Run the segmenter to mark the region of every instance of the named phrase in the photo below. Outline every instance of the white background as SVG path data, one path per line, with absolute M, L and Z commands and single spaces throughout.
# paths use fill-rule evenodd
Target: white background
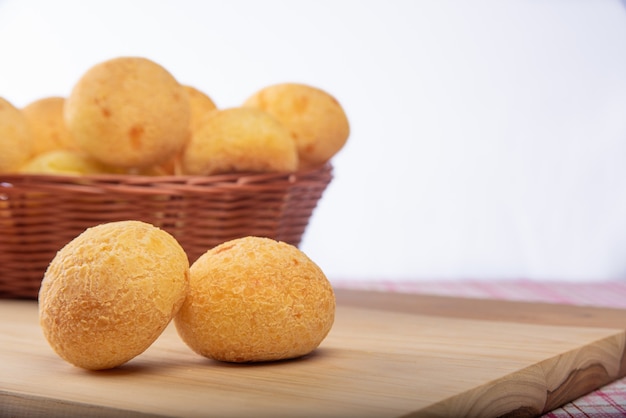
M 221 107 L 236 106 L 261 87 L 283 81 L 304 82 L 327 90 L 341 102 L 350 117 L 352 132 L 347 146 L 333 160 L 336 175 L 311 220 L 301 248 L 322 267 L 331 280 L 371 280 L 482 279 L 591 280 L 626 279 L 626 5 L 618 0 L 262 0 L 88 1 L 0 0 L 0 95 L 19 107 L 44 96 L 67 95 L 75 81 L 93 64 L 121 55 L 145 56 L 162 64 L 181 82 L 203 89 Z

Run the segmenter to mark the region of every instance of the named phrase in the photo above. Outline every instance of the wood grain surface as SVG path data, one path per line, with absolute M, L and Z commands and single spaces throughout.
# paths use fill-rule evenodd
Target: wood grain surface
M 314 353 L 297 360 L 259 364 L 228 364 L 205 359 L 187 349 L 171 325 L 151 348 L 121 368 L 91 373 L 69 365 L 54 354 L 42 336 L 37 320 L 37 307 L 34 301 L 0 300 L 0 416 L 59 416 L 300 417 L 461 417 L 535 416 L 555 408 L 626 374 L 626 310 L 612 309 L 344 290 L 337 290 L 338 309 L 335 323 L 328 337 Z

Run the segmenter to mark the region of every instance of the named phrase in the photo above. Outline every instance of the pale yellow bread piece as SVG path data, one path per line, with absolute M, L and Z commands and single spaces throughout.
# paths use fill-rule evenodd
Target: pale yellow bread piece
M 23 107 L 22 111 L 28 122 L 33 136 L 33 154 L 37 155 L 56 150 L 76 150 L 77 147 L 65 123 L 63 112 L 65 101 L 63 97 L 54 96 L 52 97 L 47 97 L 36 100 Z
M 182 340 L 194 351 L 209 358 L 229 362 L 259 362 L 295 358 L 308 354 L 318 347 L 330 330 L 334 321 L 335 309 L 335 296 L 331 285 L 320 268 L 300 250 L 294 246 L 267 238 L 245 237 L 224 243 L 208 251 L 192 264 L 189 293 L 181 309 L 175 318 L 175 325 Z
M 236 107 L 225 109 L 215 110 L 203 118 L 182 155 L 182 170 L 184 174 L 197 175 L 206 175 L 235 172 L 291 172 L 297 169 L 298 160 L 296 145 L 283 125 L 265 111 L 253 108 Z
M 32 155 L 33 149 L 33 139 L 26 119 L 22 111 L 5 99 L 0 96 L 0 173 L 14 173 L 18 171 L 21 166 L 29 160 Z
M 265 110 L 285 125 L 296 142 L 298 151 L 301 168 L 317 166 L 327 162 L 343 148 L 350 134 L 350 127 L 345 111 L 335 97 L 323 90 L 305 84 L 293 83 L 283 83 L 269 86 L 262 89 L 255 93 L 245 101 L 244 106 L 256 107 Z
M 190 136 L 191 108 L 186 90 L 164 67 L 148 59 L 139 57 L 119 57 L 98 64 L 90 68 L 78 81 L 67 98 L 64 110 L 65 121 L 79 148 L 105 164 L 127 168 L 145 168 L 163 163 L 182 150 Z
M 70 175 L 114 174 L 122 174 L 121 169 L 115 169 L 105 165 L 83 153 L 77 151 L 60 149 L 42 153 L 30 159 L 20 170 L 21 173 L 30 174 Z
M 44 276 L 39 294 L 39 317 L 44 336 L 57 354 L 68 362 L 82 368 L 95 370 L 112 368 L 124 364 L 147 349 L 162 332 L 181 306 L 187 292 L 189 277 L 189 265 L 187 257 L 180 245 L 170 234 L 149 224 L 137 221 L 122 221 L 103 224 L 87 229 L 59 251 L 50 264 Z

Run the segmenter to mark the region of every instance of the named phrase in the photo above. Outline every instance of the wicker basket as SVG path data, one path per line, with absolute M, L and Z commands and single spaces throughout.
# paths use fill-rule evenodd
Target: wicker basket
M 45 269 L 58 250 L 88 227 L 111 221 L 133 219 L 148 222 L 169 232 L 180 242 L 192 262 L 207 250 L 227 240 L 252 235 L 268 237 L 298 245 L 314 209 L 332 178 L 332 165 L 326 165 L 318 168 L 289 174 L 237 174 L 206 176 L 165 176 L 161 177 L 107 175 L 89 176 L 0 175 L 0 298 L 36 298 Z

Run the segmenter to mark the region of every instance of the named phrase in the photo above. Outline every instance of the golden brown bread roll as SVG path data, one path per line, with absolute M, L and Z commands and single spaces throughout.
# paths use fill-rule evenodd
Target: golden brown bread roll
M 135 221 L 122 221 L 103 224 L 87 229 L 61 249 L 50 263 L 42 282 L 39 294 L 39 317 L 44 336 L 57 354 L 70 363 L 83 368 L 94 370 L 112 368 L 123 364 L 143 352 L 156 340 L 179 309 L 187 292 L 189 277 L 189 264 L 186 254 L 176 240 L 166 232 L 146 223 Z
M 208 251 L 194 262 L 191 268 L 189 293 L 181 309 L 174 320 L 179 334 L 185 343 L 197 353 L 216 360 L 232 362 L 258 362 L 294 358 L 308 354 L 320 344 L 332 327 L 335 311 L 335 296 L 331 285 L 320 268 L 301 251 L 294 246 L 266 238 L 246 237 L 224 243 Z
M 167 70 L 153 61 L 139 57 L 118 57 L 93 66 L 78 80 L 66 101 L 64 111 L 65 121 L 79 148 L 105 164 L 127 168 L 143 168 L 161 164 L 182 150 L 190 135 L 191 110 L 187 92 Z
M 308 85 L 296 83 L 282 83 L 266 87 L 255 93 L 245 101 L 244 106 L 248 106 L 263 109 L 272 115 L 285 125 L 296 142 L 298 151 L 301 168 L 316 166 L 326 162 L 343 148 L 349 136 L 350 128 L 347 117 L 340 103 L 331 95 L 325 91 Z
M 191 113 L 191 131 L 192 133 L 197 130 L 201 120 L 209 113 L 217 109 L 215 102 L 204 92 L 192 86 L 184 85 L 183 86 L 187 92 L 190 101 Z
M 208 114 L 217 109 L 216 105 L 210 97 L 205 93 L 194 87 L 187 85 L 183 85 L 188 94 L 191 111 L 191 122 L 190 129 L 192 138 L 199 127 L 203 118 Z M 177 175 L 182 173 L 181 163 L 182 152 L 175 155 L 162 164 L 156 167 L 153 167 L 151 171 L 159 174 L 156 175 Z
M 297 170 L 298 160 L 296 146 L 285 127 L 267 113 L 259 109 L 239 107 L 213 111 L 203 118 L 185 149 L 182 158 L 182 169 L 184 174 L 201 175 L 236 172 L 288 172 Z
M 76 145 L 65 123 L 63 112 L 65 102 L 65 98 L 55 96 L 42 98 L 34 101 L 25 106 L 22 111 L 28 122 L 33 136 L 33 152 L 34 156 L 51 151 L 62 150 L 77 150 Z
M 5 99 L 0 96 L 0 173 L 18 172 L 19 168 L 31 157 L 33 149 L 33 139 L 26 119 L 22 112 Z

